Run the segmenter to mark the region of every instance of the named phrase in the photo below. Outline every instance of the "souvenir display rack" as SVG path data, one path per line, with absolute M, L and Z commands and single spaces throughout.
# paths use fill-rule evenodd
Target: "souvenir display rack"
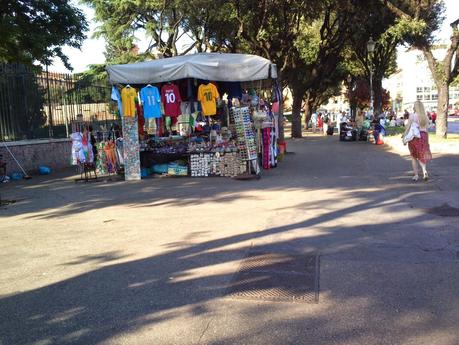
M 246 160 L 257 160 L 257 146 L 255 140 L 255 135 L 252 129 L 252 124 L 250 116 L 250 111 L 249 107 L 231 107 L 231 113 L 235 126 L 236 132 L 239 151 L 241 153 L 241 157 Z

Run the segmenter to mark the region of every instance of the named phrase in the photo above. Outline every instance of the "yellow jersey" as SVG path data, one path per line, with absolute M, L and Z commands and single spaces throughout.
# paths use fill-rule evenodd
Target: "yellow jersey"
M 136 114 L 135 99 L 137 96 L 137 92 L 135 88 L 131 87 L 126 87 L 122 89 L 121 94 L 123 116 L 133 117 Z
M 207 116 L 212 116 L 216 115 L 216 101 L 220 96 L 217 89 L 215 85 L 211 83 L 205 85 L 203 84 L 199 86 L 198 91 L 198 99 L 201 103 L 202 109 L 202 115 Z

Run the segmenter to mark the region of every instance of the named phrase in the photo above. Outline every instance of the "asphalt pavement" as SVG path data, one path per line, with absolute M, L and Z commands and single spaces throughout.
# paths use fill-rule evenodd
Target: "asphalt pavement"
M 0 208 L 0 344 L 219 344 L 310 344 L 371 345 L 376 344 L 459 345 L 459 182 L 457 177 L 458 155 L 436 156 L 430 167 L 431 181 L 412 183 L 408 157 L 396 154 L 383 147 L 361 142 L 339 142 L 338 138 L 310 135 L 303 139 L 287 141 L 289 153 L 276 169 L 265 172 L 259 181 L 238 181 L 225 178 L 154 178 L 137 182 L 107 181 L 83 184 L 73 182 L 73 177 L 65 174 L 0 185 L 1 197 L 16 202 Z M 244 258 L 252 252 L 281 253 L 297 257 L 319 255 L 318 304 L 237 299 L 228 296 L 228 290 Z M 266 270 L 261 279 L 266 283 L 277 272 Z M 275 288 L 288 290 L 287 283 L 277 279 Z

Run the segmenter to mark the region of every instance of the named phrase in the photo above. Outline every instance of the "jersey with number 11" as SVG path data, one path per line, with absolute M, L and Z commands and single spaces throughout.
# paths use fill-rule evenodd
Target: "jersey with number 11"
M 160 101 L 160 96 L 158 88 L 154 86 L 149 85 L 141 89 L 140 94 L 140 98 L 142 102 L 144 109 L 144 116 L 146 119 L 151 118 L 161 118 Z
M 165 116 L 176 117 L 181 115 L 181 111 L 180 107 L 181 99 L 179 90 L 177 86 L 173 84 L 167 84 L 162 87 L 161 92 L 161 101 L 163 104 Z

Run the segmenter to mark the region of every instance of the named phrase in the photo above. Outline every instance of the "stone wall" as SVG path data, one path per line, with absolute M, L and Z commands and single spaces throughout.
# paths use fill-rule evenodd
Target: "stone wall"
M 27 173 L 32 174 L 37 172 L 38 166 L 43 165 L 48 166 L 54 170 L 59 170 L 70 166 L 71 148 L 71 139 L 52 139 L 50 140 L 33 140 L 4 143 L 0 141 L 0 155 L 3 155 L 2 160 L 7 163 L 7 174 L 14 172 L 20 172 L 20 169 L 6 149 L 4 145 L 6 144 L 16 158 L 26 171 Z

